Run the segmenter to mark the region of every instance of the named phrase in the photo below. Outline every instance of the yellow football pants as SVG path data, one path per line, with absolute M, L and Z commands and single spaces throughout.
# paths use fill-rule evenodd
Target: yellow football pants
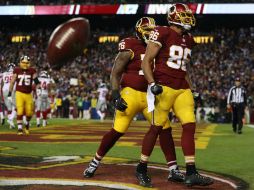
M 152 119 L 152 112 L 148 113 L 147 112 L 147 107 L 146 92 L 143 92 L 135 90 L 129 87 L 124 87 L 121 92 L 121 96 L 126 102 L 128 106 L 128 108 L 123 112 L 116 110 L 114 119 L 114 123 L 113 126 L 116 131 L 120 133 L 125 133 L 128 129 L 130 124 L 134 117 L 137 113 L 143 113 L 144 117 L 151 123 Z M 170 123 L 168 119 L 167 119 L 163 128 L 164 129 L 166 129 L 170 127 Z
M 26 115 L 28 117 L 32 117 L 34 109 L 34 105 L 33 98 L 31 93 L 24 93 L 17 91 L 16 92 L 16 103 L 17 111 L 17 115 Z
M 180 120 L 181 124 L 191 123 L 195 122 L 194 107 L 194 101 L 192 93 L 190 89 L 182 89 L 176 90 L 166 86 L 163 86 L 163 92 L 159 95 L 156 96 L 155 105 L 154 116 L 153 120 L 155 125 L 159 126 L 163 126 L 166 124 L 170 110 L 173 109 L 174 112 L 178 119 Z

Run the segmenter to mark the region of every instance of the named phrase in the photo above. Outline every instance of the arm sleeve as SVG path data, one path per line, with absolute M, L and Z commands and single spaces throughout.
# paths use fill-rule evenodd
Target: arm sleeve
M 133 46 L 132 42 L 130 38 L 126 38 L 122 40 L 121 40 L 118 45 L 118 51 L 121 52 L 126 51 L 130 51 L 132 55 L 131 54 L 131 59 L 133 59 L 134 55 Z
M 165 36 L 169 35 L 168 34 L 167 29 L 166 31 L 166 27 L 158 26 L 152 31 L 151 32 L 149 36 L 149 41 L 150 41 L 157 44 L 161 47 L 164 45 L 165 40 Z

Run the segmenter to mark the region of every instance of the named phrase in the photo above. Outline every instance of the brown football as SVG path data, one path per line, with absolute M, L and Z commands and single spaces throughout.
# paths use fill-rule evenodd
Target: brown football
M 58 26 L 53 32 L 50 37 L 48 44 L 47 53 L 47 57 L 50 64 L 53 69 L 57 69 L 64 65 L 67 62 L 72 60 L 78 56 L 82 54 L 88 42 L 90 33 L 90 25 L 88 20 L 80 17 L 78 18 L 71 19 L 64 23 Z

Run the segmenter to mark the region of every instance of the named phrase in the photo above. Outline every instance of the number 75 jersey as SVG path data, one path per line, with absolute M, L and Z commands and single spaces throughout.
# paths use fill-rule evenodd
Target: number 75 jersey
M 30 93 L 32 92 L 33 76 L 36 72 L 37 71 L 33 68 L 29 68 L 26 70 L 19 68 L 21 67 L 17 67 L 13 70 L 15 71 L 12 73 L 17 75 L 16 82 L 16 91 L 18 91 L 24 93 Z
M 156 57 L 154 75 L 154 77 L 157 83 L 176 89 L 184 89 L 189 88 L 188 84 L 185 80 L 186 70 L 186 65 L 190 62 L 191 54 L 192 49 L 195 44 L 194 40 L 191 34 L 187 33 L 179 34 L 168 26 L 157 26 L 150 34 L 149 41 L 153 42 L 157 44 L 161 47 L 159 52 Z

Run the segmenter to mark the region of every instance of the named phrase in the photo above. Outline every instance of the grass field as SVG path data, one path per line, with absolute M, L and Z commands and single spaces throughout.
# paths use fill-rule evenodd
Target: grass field
M 209 134 L 209 142 L 206 149 L 196 149 L 196 159 L 197 167 L 204 170 L 220 173 L 237 177 L 242 179 L 249 183 L 250 187 L 249 189 L 254 189 L 254 153 L 253 149 L 254 141 L 254 128 L 245 127 L 243 130 L 243 134 L 239 135 L 233 133 L 230 124 L 217 124 L 213 133 Z M 98 142 L 78 142 L 72 143 L 30 142 L 13 142 L 3 141 L 0 138 L 0 156 L 4 154 L 41 157 L 44 156 L 55 156 L 78 155 L 82 156 L 87 155 L 93 156 L 98 146 Z M 108 156 L 126 158 L 136 161 L 138 161 L 140 153 L 140 146 L 124 146 L 124 144 L 118 143 L 108 154 Z M 71 125 L 80 126 L 84 129 L 89 130 L 89 122 L 78 120 L 55 119 L 50 121 L 50 125 L 45 130 L 51 129 L 52 127 L 71 126 Z M 157 163 L 165 163 L 164 157 L 159 147 L 156 147 L 153 152 L 150 161 Z M 184 166 L 184 162 L 182 152 L 180 147 L 176 147 L 177 153 L 178 163 L 180 166 Z M 0 126 L 0 134 L 11 133 L 16 133 L 16 130 L 12 130 L 5 126 Z M 31 132 L 36 134 L 37 129 L 33 127 Z M 110 123 L 106 123 L 109 129 L 111 127 Z

